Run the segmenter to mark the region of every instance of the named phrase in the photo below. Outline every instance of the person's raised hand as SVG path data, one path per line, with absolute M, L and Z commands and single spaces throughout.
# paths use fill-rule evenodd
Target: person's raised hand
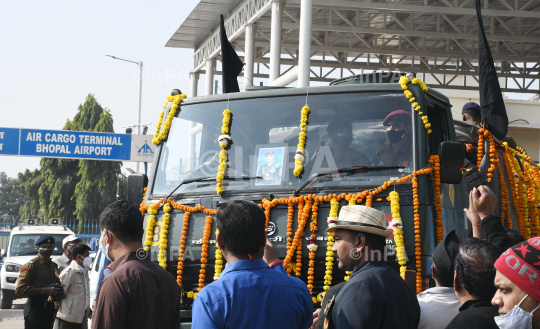
M 495 208 L 497 204 L 497 198 L 491 190 L 486 185 L 482 185 L 477 188 L 474 188 L 472 192 L 473 203 L 477 213 L 480 218 L 483 219 L 486 217 L 495 213 Z
M 314 312 L 313 313 L 313 322 L 311 328 L 312 329 L 314 329 L 318 322 L 320 313 L 321 312 L 321 308 L 319 308 Z
M 465 208 L 463 209 L 466 214 L 468 219 L 473 227 L 477 226 L 478 228 L 480 225 L 481 219 L 478 214 L 474 206 L 473 193 L 477 192 L 475 191 L 476 187 L 470 192 L 469 197 L 469 208 Z

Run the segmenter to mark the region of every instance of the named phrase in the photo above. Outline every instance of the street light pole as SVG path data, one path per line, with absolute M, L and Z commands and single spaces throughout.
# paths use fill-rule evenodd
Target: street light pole
M 105 55 L 114 59 L 120 60 L 137 64 L 139 67 L 139 79 L 138 100 L 138 112 L 137 131 L 140 136 L 141 132 L 141 123 L 142 109 L 141 105 L 142 99 L 142 82 L 143 66 L 143 62 L 141 61 L 138 62 L 124 59 L 115 57 L 116 56 L 109 55 Z M 139 167 L 140 163 L 136 161 L 136 172 L 139 173 Z

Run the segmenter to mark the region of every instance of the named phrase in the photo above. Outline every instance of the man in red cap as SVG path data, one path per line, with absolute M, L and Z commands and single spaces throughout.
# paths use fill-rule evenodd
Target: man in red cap
M 383 125 L 386 126 L 387 134 L 387 141 L 378 148 L 373 161 L 375 165 L 388 166 L 397 166 L 395 165 L 410 166 L 412 163 L 412 148 L 411 125 L 411 115 L 410 113 L 400 109 L 392 112 L 387 116 L 383 122 Z
M 540 237 L 535 237 L 516 245 L 504 252 L 495 263 L 496 272 L 495 283 L 497 290 L 492 300 L 492 304 L 499 307 L 499 316 L 495 316 L 495 321 L 501 329 L 511 328 L 536 329 L 540 328 L 540 311 L 537 310 L 540 306 Z

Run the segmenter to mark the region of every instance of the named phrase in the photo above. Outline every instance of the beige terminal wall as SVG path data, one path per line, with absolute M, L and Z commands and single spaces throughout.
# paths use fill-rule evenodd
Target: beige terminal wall
M 510 100 L 506 99 L 505 103 L 509 120 L 509 122 L 519 119 L 524 119 L 530 124 L 520 121 L 510 124 L 508 135 L 512 136 L 517 143 L 524 148 L 535 162 L 539 162 L 540 158 L 540 102 L 536 102 L 515 100 Z M 452 105 L 452 115 L 455 120 L 462 120 L 461 110 L 464 104 L 471 101 L 479 103 L 479 96 L 477 91 L 451 90 L 437 90 L 449 98 Z

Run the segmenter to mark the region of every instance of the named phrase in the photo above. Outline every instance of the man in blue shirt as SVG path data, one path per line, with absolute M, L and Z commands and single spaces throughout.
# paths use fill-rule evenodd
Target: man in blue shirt
M 194 300 L 192 315 L 192 329 L 205 328 L 250 328 L 309 329 L 312 323 L 313 304 L 307 287 L 301 280 L 288 276 L 278 260 L 269 265 L 262 259 L 266 245 L 265 216 L 263 211 L 254 203 L 238 200 L 220 208 L 217 213 L 217 227 L 219 231 L 217 241 L 228 264 L 218 280 L 203 288 Z

